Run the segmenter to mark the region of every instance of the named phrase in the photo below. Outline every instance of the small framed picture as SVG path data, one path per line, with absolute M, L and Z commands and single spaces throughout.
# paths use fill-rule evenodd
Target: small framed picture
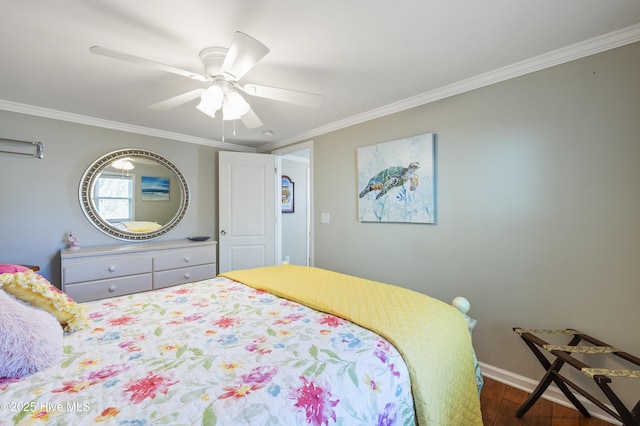
M 282 175 L 281 197 L 282 213 L 294 213 L 294 182 L 287 176 Z
M 141 176 L 141 187 L 142 200 L 147 201 L 169 201 L 170 191 L 170 182 L 168 177 L 161 177 Z

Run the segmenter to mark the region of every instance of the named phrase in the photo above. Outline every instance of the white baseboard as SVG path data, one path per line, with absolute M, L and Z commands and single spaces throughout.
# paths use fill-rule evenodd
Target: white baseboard
M 483 376 L 526 392 L 530 393 L 534 390 L 538 383 L 537 381 L 514 373 L 482 362 L 479 362 Z M 621 422 L 612 417 L 590 401 L 578 394 L 577 399 L 582 403 L 592 416 L 616 425 L 621 425 Z M 544 393 L 541 397 L 555 403 L 571 408 L 575 410 L 573 405 L 555 385 L 551 385 Z

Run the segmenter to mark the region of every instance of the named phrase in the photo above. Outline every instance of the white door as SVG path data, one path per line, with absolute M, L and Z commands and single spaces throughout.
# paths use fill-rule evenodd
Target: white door
M 219 272 L 275 265 L 276 194 L 276 171 L 275 156 L 268 154 L 243 153 L 219 151 L 219 237 L 218 241 L 219 255 Z

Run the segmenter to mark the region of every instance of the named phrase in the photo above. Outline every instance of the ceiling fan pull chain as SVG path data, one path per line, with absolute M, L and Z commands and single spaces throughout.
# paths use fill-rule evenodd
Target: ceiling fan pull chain
M 225 141 L 224 132 L 225 134 L 224 129 L 224 119 L 220 120 L 222 121 L 222 141 L 223 143 Z

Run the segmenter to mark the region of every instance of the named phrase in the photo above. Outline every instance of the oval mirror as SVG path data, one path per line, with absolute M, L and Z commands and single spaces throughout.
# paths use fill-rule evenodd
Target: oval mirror
M 187 182 L 179 169 L 164 157 L 149 151 L 138 149 L 123 149 L 108 153 L 97 160 L 87 169 L 82 178 L 79 189 L 80 203 L 85 214 L 92 224 L 105 233 L 117 239 L 137 241 L 153 239 L 165 234 L 178 225 L 185 215 L 189 204 L 189 192 Z

